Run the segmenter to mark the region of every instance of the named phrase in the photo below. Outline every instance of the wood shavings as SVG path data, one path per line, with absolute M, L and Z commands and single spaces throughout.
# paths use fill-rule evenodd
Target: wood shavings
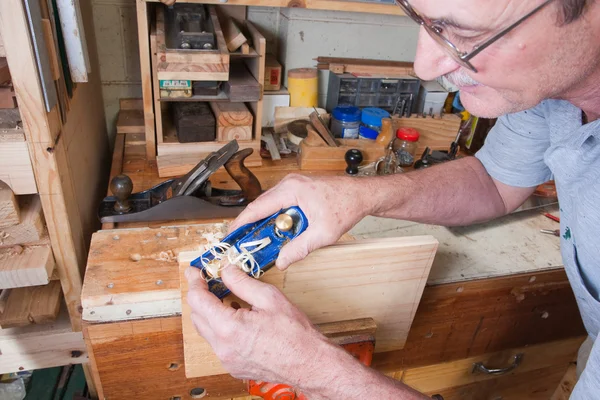
M 2 245 L 4 244 L 4 240 L 10 237 L 10 233 L 4 231 L 0 231 L 0 245 Z
M 234 247 L 227 243 L 217 243 L 208 250 L 213 257 L 212 259 L 204 258 L 200 258 L 206 280 L 209 281 L 220 277 L 220 271 L 228 265 L 235 265 L 245 272 L 258 279 L 263 273 L 252 254 L 257 252 L 264 248 L 272 242 L 269 236 L 259 240 L 244 243 L 240 245 L 241 251 L 239 251 Z
M 174 251 L 169 249 L 169 250 L 151 254 L 149 255 L 142 255 L 138 253 L 134 253 L 130 254 L 129 259 L 134 262 L 138 262 L 142 260 L 150 260 L 168 262 L 177 262 L 177 256 Z

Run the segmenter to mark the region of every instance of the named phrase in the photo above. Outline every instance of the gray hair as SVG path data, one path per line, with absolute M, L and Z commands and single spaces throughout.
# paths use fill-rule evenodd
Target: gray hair
M 586 9 L 594 0 L 561 0 L 562 14 L 562 18 L 561 22 L 564 24 L 568 24 L 575 21 L 582 16 Z

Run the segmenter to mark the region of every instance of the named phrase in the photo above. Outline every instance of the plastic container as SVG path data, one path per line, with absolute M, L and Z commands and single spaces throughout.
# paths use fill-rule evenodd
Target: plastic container
M 348 105 L 341 105 L 332 110 L 331 129 L 335 137 L 346 139 L 357 139 L 359 135 L 359 130 L 361 115 L 360 109 L 356 107 Z
M 382 120 L 384 118 L 389 118 L 390 114 L 386 111 L 379 108 L 370 107 L 362 109 L 361 121 L 361 125 L 376 131 L 378 132 L 381 130 Z
M 290 94 L 290 107 L 317 107 L 318 97 L 318 83 L 317 68 L 299 68 L 288 71 L 288 90 Z
M 399 128 L 396 133 L 396 139 L 394 142 L 393 148 L 397 156 L 399 167 L 408 167 L 413 165 L 416 157 L 416 152 L 420 135 L 416 129 L 412 128 Z
M 359 139 L 366 139 L 375 141 L 379 134 L 379 132 L 363 125 L 362 124 L 359 128 Z

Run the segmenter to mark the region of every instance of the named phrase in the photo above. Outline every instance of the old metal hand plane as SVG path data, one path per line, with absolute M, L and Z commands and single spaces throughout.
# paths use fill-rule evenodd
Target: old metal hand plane
M 219 150 L 212 153 L 199 163 L 186 175 L 177 179 L 170 179 L 142 192 L 131 194 L 133 187 L 131 179 L 126 175 L 120 175 L 113 178 L 110 185 L 113 196 L 106 197 L 99 206 L 98 214 L 102 223 L 109 222 L 158 221 L 166 220 L 230 218 L 237 216 L 242 210 L 244 206 L 258 197 L 262 191 L 260 183 L 254 174 L 245 167 L 244 160 L 254 151 L 250 148 L 239 151 L 237 141 L 233 140 Z M 209 177 L 224 165 L 229 174 L 242 190 L 225 190 L 212 187 Z

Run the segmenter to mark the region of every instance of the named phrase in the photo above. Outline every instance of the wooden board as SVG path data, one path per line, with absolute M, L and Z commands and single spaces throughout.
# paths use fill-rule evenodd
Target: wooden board
M 385 150 L 384 146 L 374 141 L 359 139 L 336 139 L 341 144 L 337 147 L 325 146 L 309 146 L 304 140 L 300 143 L 299 164 L 301 170 L 333 170 L 344 171 L 347 166 L 344 158 L 347 151 L 351 149 L 359 149 L 363 155 L 363 165 L 376 161 L 385 155 Z
M 410 118 L 393 118 L 392 122 L 394 133 L 398 128 L 409 127 L 417 129 L 420 134 L 417 150 L 417 155 L 419 158 L 427 146 L 432 150 L 449 150 L 451 144 L 455 139 L 461 124 L 461 120 L 459 116 L 451 114 L 445 114 L 442 118 L 420 117 L 415 115 Z
M 83 338 L 82 332 L 73 332 L 69 319 L 68 313 L 64 310 L 59 315 L 54 322 L 47 324 L 5 329 L 0 330 L 0 348 L 2 352 L 0 356 L 0 373 L 4 373 L 45 368 L 63 365 L 84 363 L 88 361 L 87 352 Z
M 210 106 L 215 116 L 217 125 L 217 140 L 222 141 L 229 141 L 234 139 L 239 140 L 252 140 L 253 117 L 244 103 L 211 102 Z
M 129 134 L 130 133 L 139 133 L 144 134 L 145 131 L 143 111 L 137 109 L 131 110 L 125 109 L 121 109 L 119 112 L 116 125 L 117 133 Z
M 225 82 L 223 82 L 223 89 L 231 102 L 251 102 L 260 101 L 262 94 L 262 88 L 260 84 L 246 67 L 244 62 L 238 62 L 230 64 L 229 79 Z
M 22 129 L 7 129 L 0 133 L 0 179 L 10 186 L 14 193 L 18 195 L 37 193 L 37 187 L 33 171 L 33 168 L 29 153 L 28 146 Z
M 10 80 L 11 79 L 10 75 L 10 72 L 7 61 L 5 57 L 0 57 L 0 84 L 2 84 Z
M 573 362 L 568 368 L 554 392 L 550 400 L 568 400 L 571 396 L 573 390 L 576 384 L 578 379 L 577 374 L 577 363 Z
M 295 264 L 284 272 L 273 269 L 261 279 L 276 286 L 316 324 L 360 318 L 373 318 L 377 324 L 376 351 L 383 352 L 400 349 L 404 346 L 417 307 L 437 248 L 437 242 L 431 235 L 420 237 L 394 238 L 380 240 L 364 240 L 341 243 L 315 251 L 304 260 Z M 182 304 L 182 324 L 183 330 L 186 377 L 198 377 L 216 375 L 226 372 L 210 346 L 196 331 L 190 318 L 191 310 L 186 300 L 187 292 L 187 281 L 183 275 L 190 262 L 203 252 L 185 252 L 179 254 Z M 228 302 L 234 300 L 233 296 L 229 296 L 223 301 Z M 392 306 L 395 313 L 388 312 Z
M 4 228 L 18 224 L 20 221 L 20 211 L 19 206 L 13 192 L 9 186 L 4 182 L 0 180 L 0 228 Z
M 0 316 L 0 326 L 4 329 L 14 327 L 26 326 L 30 324 L 42 324 L 50 322 L 56 319 L 59 311 L 62 298 L 61 286 L 59 281 L 52 281 L 46 285 L 11 289 L 4 310 Z
M 55 266 L 55 261 L 49 244 L 44 246 L 21 246 L 17 245 L 7 248 L 0 248 L 0 289 L 35 286 L 48 284 Z
M 44 220 L 40 198 L 37 195 L 19 196 L 19 207 L 21 211 L 21 222 L 16 225 L 0 229 L 0 247 L 36 242 L 43 238 L 45 230 Z
M 225 40 L 227 48 L 230 52 L 234 52 L 241 46 L 247 42 L 247 39 L 241 31 L 234 20 L 231 18 L 225 18 L 222 24 L 222 30 Z

